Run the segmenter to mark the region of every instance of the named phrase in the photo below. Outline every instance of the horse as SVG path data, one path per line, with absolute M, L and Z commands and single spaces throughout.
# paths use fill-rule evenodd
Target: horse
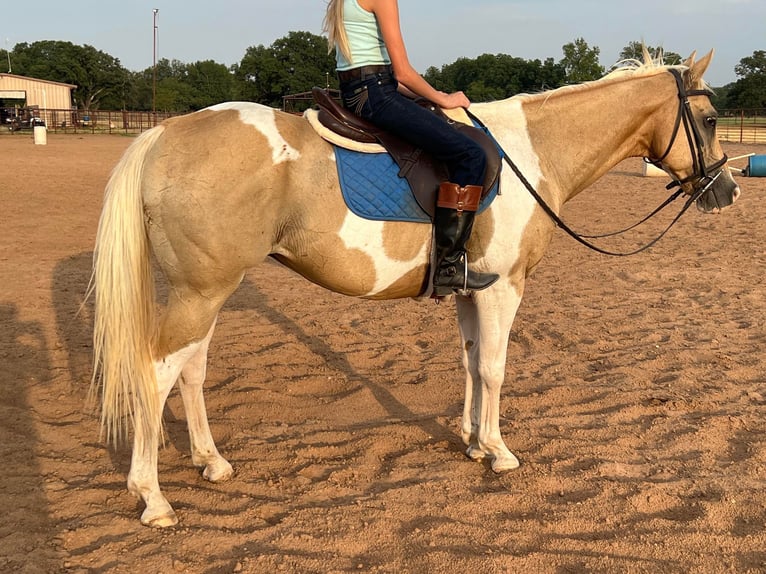
M 432 235 L 430 224 L 365 220 L 350 211 L 341 197 L 333 147 L 318 135 L 304 118 L 253 103 L 229 102 L 166 121 L 137 137 L 116 165 L 107 184 L 95 243 L 92 287 L 95 292 L 93 391 L 101 394 L 101 427 L 107 441 L 116 442 L 134 434 L 127 488 L 145 503 L 140 522 L 157 528 L 177 524 L 177 516 L 160 489 L 157 469 L 164 403 L 177 381 L 187 416 L 193 463 L 208 481 L 219 482 L 232 477 L 232 466 L 218 451 L 209 428 L 203 394 L 208 348 L 221 307 L 242 281 L 246 271 L 270 257 L 326 289 L 367 300 L 427 297 Z M 465 399 L 460 430 L 469 459 L 491 461 L 491 470 L 502 473 L 520 466 L 517 457 L 506 447 L 499 425 L 499 403 L 510 330 L 524 291 L 526 280 L 540 261 L 556 227 L 550 216 L 624 158 L 642 156 L 660 165 L 703 212 L 716 213 L 735 202 L 741 191 L 725 167 L 726 158 L 716 137 L 716 117 L 703 76 L 714 53 L 697 59 L 694 52 L 683 64 L 670 67 L 654 61 L 622 69 L 590 82 L 471 106 L 471 112 L 480 119 L 547 206 L 545 211 L 510 169 L 501 173 L 501 193 L 477 219 L 467 251 L 473 270 L 498 273 L 502 279 L 484 291 L 455 294 L 465 380 Z M 153 259 L 170 286 L 164 312 L 157 312 Z

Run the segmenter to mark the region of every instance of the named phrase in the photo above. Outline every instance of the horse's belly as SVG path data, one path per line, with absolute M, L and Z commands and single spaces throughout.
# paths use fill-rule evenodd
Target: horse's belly
M 299 244 L 294 243 L 276 256 L 280 261 L 313 282 L 337 292 L 353 296 L 377 299 L 387 299 L 418 296 L 424 289 L 424 283 L 429 260 L 431 233 L 431 225 L 394 222 L 381 222 L 362 219 L 348 212 L 338 233 L 313 233 L 304 229 Z

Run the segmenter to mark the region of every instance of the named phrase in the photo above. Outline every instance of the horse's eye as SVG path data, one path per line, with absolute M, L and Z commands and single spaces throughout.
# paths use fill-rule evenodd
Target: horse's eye
M 705 118 L 705 121 L 706 125 L 712 128 L 715 128 L 717 124 L 717 117 L 713 116 L 708 116 L 710 117 Z

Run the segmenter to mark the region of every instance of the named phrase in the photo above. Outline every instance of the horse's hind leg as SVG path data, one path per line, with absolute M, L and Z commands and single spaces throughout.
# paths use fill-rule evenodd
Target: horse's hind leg
M 206 376 L 206 367 L 209 344 L 215 327 L 214 323 L 205 339 L 197 352 L 186 364 L 181 373 L 179 384 L 184 404 L 186 414 L 191 446 L 192 461 L 194 465 L 203 469 L 203 477 L 212 482 L 220 482 L 226 480 L 232 476 L 233 470 L 230 463 L 221 456 L 216 447 L 209 427 L 203 393 L 203 386 Z
M 174 511 L 160 490 L 157 471 L 159 440 L 161 421 L 155 421 L 153 436 L 143 436 L 143 425 L 140 419 L 144 414 L 137 411 L 130 471 L 127 482 L 129 491 L 144 501 L 146 507 L 141 517 L 141 523 L 148 526 L 161 527 L 171 526 L 179 522 Z M 162 413 L 168 395 L 179 375 L 183 366 L 197 351 L 199 343 L 190 345 L 154 363 L 159 404 L 159 413 Z
M 192 405 L 190 420 L 194 419 L 194 435 L 191 444 L 198 445 L 202 452 L 206 452 L 206 467 L 212 463 L 211 472 L 221 481 L 228 465 L 218 454 L 218 459 L 211 453 L 216 450 L 209 435 L 204 407 L 200 416 L 199 409 L 201 402 L 201 381 L 204 377 L 204 368 L 200 369 L 199 364 L 204 365 L 216 315 L 228 295 L 236 288 L 237 283 L 224 287 L 220 287 L 213 293 L 209 291 L 203 297 L 198 290 L 178 286 L 170 291 L 168 306 L 160 330 L 155 369 L 160 417 L 169 392 L 183 372 L 191 383 L 184 393 L 185 406 Z M 129 490 L 141 498 L 147 506 L 141 516 L 142 524 L 158 527 L 172 526 L 178 522 L 174 511 L 160 490 L 157 471 L 160 421 L 155 421 L 153 436 L 143 437 L 142 426 L 137 419 L 135 427 L 134 444 L 128 482 Z M 144 415 L 136 413 L 137 418 Z

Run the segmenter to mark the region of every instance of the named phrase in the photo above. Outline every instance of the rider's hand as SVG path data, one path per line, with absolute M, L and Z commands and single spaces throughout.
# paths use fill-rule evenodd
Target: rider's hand
M 440 102 L 441 107 L 446 109 L 463 108 L 468 108 L 472 102 L 468 99 L 462 91 L 452 93 L 448 94 L 445 94 L 442 102 Z

